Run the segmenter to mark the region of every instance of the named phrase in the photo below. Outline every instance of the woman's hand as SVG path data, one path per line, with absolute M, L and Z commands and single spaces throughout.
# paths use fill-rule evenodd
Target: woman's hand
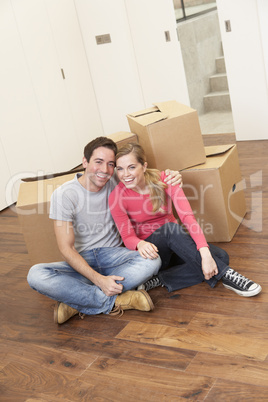
M 199 249 L 200 255 L 201 253 L 202 265 L 202 269 L 205 279 L 208 280 L 212 278 L 213 276 L 218 274 L 218 269 L 215 261 L 212 256 L 208 247 L 203 247 Z
M 157 247 L 153 244 L 142 240 L 137 244 L 137 248 L 141 256 L 146 259 L 148 258 L 150 259 L 154 259 L 158 258 L 158 251 Z
M 164 181 L 165 181 L 166 184 L 171 184 L 172 186 L 179 185 L 182 187 L 182 177 L 179 171 L 175 171 L 168 169 L 166 169 L 165 172 L 166 176 L 167 176 Z

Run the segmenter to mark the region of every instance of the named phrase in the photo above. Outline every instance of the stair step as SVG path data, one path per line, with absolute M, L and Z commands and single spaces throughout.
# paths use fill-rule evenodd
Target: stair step
M 222 111 L 231 111 L 231 105 L 230 96 L 228 91 L 215 91 L 217 92 L 212 92 L 204 96 L 204 101 L 205 109 L 207 112 L 215 110 Z
M 224 56 L 219 56 L 221 57 L 216 58 L 215 63 L 216 61 L 216 69 L 217 73 L 226 73 L 225 61 Z
M 210 87 L 212 92 L 215 91 L 228 91 L 228 87 L 227 74 L 225 73 L 219 73 L 221 74 L 216 74 L 210 77 Z

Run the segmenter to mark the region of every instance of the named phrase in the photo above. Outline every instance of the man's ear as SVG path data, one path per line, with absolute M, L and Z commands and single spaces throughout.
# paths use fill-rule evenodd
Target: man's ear
M 85 157 L 83 157 L 82 162 L 83 168 L 86 169 L 88 163 Z

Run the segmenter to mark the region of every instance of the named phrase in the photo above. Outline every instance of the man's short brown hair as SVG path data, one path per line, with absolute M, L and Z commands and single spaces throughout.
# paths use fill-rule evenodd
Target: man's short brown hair
M 106 137 L 97 137 L 97 138 L 93 140 L 86 145 L 84 149 L 84 156 L 86 159 L 88 163 L 95 149 L 99 148 L 100 147 L 105 147 L 111 149 L 114 153 L 116 157 L 117 151 L 117 146 L 115 142 L 111 139 Z

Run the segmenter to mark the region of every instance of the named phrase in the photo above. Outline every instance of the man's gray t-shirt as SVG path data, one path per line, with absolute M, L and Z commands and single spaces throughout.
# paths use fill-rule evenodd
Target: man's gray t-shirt
M 90 192 L 83 187 L 78 180 L 81 174 L 77 174 L 73 180 L 65 183 L 53 192 L 51 199 L 50 214 L 50 218 L 55 220 L 72 222 L 75 235 L 75 248 L 80 253 L 94 248 L 105 247 L 117 247 L 121 245 L 122 241 L 114 222 L 109 209 L 108 200 L 110 194 L 117 184 L 115 177 L 113 176 L 99 192 Z

